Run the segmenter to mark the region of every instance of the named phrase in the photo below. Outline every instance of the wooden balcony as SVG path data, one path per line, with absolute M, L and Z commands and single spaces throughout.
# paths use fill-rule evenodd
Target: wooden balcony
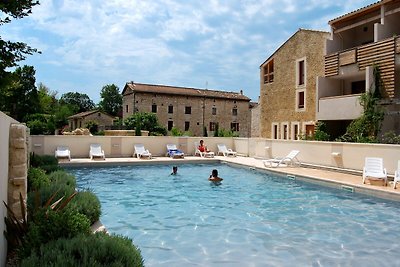
M 394 98 L 395 82 L 395 55 L 400 53 L 400 38 L 396 37 L 392 37 L 387 39 L 346 50 L 325 56 L 325 77 L 329 77 L 339 75 L 339 69 L 344 66 L 354 64 L 358 64 L 359 71 L 363 71 L 368 66 L 378 65 L 381 71 L 381 75 L 388 98 Z

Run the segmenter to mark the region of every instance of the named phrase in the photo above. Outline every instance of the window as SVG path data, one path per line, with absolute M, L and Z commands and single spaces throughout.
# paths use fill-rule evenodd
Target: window
M 212 115 L 216 115 L 217 111 L 217 109 L 218 108 L 214 107 L 212 109 Z
M 172 114 L 173 112 L 173 107 L 174 106 L 170 105 L 168 107 L 168 113 Z
M 157 113 L 157 105 L 156 104 L 152 104 L 152 111 L 153 113 Z
M 284 123 L 282 125 L 282 134 L 281 132 L 282 136 L 282 139 L 286 140 L 287 138 L 288 140 L 288 124 Z
M 189 131 L 190 126 L 190 122 L 189 121 L 185 121 L 185 129 L 184 127 L 185 131 Z
M 231 124 L 231 130 L 234 131 L 239 131 L 239 123 L 235 122 L 234 122 L 232 123 Z
M 263 68 L 264 84 L 271 83 L 273 82 L 274 76 L 274 61 L 272 58 Z
M 305 92 L 303 91 L 298 91 L 297 94 L 297 109 L 304 109 L 305 107 Z
M 304 60 L 300 60 L 299 62 L 298 60 L 298 85 L 304 85 L 305 81 L 305 62 Z
M 172 131 L 171 130 L 173 127 L 173 121 L 168 121 L 168 131 Z
M 126 105 L 126 113 L 128 113 L 129 112 L 128 105 Z
M 218 123 L 214 122 L 210 122 L 209 127 L 209 131 L 215 131 L 217 127 Z
M 191 106 L 186 106 L 185 109 L 185 114 L 191 114 Z
M 279 130 L 278 125 L 277 123 L 273 123 L 272 126 L 272 139 L 278 139 L 279 135 L 279 131 L 277 130 Z
M 294 140 L 299 140 L 300 128 L 300 123 L 298 122 L 292 122 L 291 125 L 291 139 Z
M 361 80 L 363 81 L 356 81 L 351 83 L 351 94 L 360 94 L 365 92 L 365 80 Z
M 232 110 L 232 114 L 233 116 L 237 116 L 237 108 L 233 108 Z

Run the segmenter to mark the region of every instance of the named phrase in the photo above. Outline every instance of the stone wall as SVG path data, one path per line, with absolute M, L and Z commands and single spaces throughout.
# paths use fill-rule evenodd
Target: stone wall
M 293 139 L 294 124 L 296 124 L 301 135 L 305 133 L 306 125 L 314 124 L 316 117 L 316 77 L 324 75 L 324 51 L 325 43 L 328 33 L 316 31 L 304 30 L 300 29 L 275 52 L 271 57 L 274 61 L 273 82 L 264 84 L 263 68 L 267 61 L 260 67 L 260 94 L 261 116 L 261 137 L 268 138 L 273 138 L 272 133 L 272 125 L 277 123 L 279 132 L 278 139 L 282 139 L 282 126 L 287 124 L 287 139 Z M 296 65 L 299 60 L 305 60 L 305 85 L 302 87 L 297 86 L 297 74 Z M 296 97 L 300 88 L 305 91 L 305 106 L 302 110 L 297 108 Z
M 22 219 L 21 206 L 20 199 L 20 193 L 26 202 L 27 190 L 27 173 L 29 160 L 28 145 L 28 140 L 27 136 L 29 136 L 28 128 L 22 124 L 11 124 L 10 129 L 10 140 L 9 163 L 9 174 L 8 197 L 8 206 L 12 208 L 13 211 L 17 218 Z
M 213 136 L 213 130 L 210 129 L 210 122 L 218 123 L 220 129 L 231 130 L 231 123 L 239 123 L 239 135 L 245 137 L 250 136 L 250 116 L 249 101 L 219 98 L 207 98 L 190 96 L 186 96 L 162 94 L 153 94 L 138 92 L 123 96 L 123 117 L 124 119 L 136 112 L 152 112 L 152 104 L 158 105 L 156 114 L 161 125 L 168 128 L 168 122 L 171 121 L 173 126 L 185 132 L 185 122 L 189 124 L 189 131 L 195 136 L 203 136 L 203 125 L 207 128 L 209 136 Z M 185 114 L 185 107 L 191 107 L 191 114 Z M 234 115 L 232 109 L 237 108 L 237 115 Z M 172 113 L 169 112 L 169 106 L 172 106 Z M 213 116 L 213 108 L 215 108 L 216 114 Z
M 11 197 L 20 194 L 12 191 L 8 188 L 15 187 L 20 189 L 22 188 L 18 184 L 26 185 L 26 182 L 22 181 L 24 176 L 26 180 L 27 167 L 26 162 L 22 162 L 29 157 L 23 153 L 18 156 L 11 151 L 20 150 L 23 146 L 26 154 L 27 153 L 26 134 L 26 127 L 20 124 L 16 121 L 2 112 L 0 112 L 0 192 L 0 234 L 0 266 L 5 266 L 7 250 L 7 243 L 3 233 L 6 228 L 3 218 L 7 216 L 7 210 L 2 201 L 7 203 L 14 207 L 15 211 L 19 214 L 19 206 L 13 204 L 9 200 L 9 193 Z M 18 141 L 19 136 L 25 136 L 25 141 Z M 9 181 L 10 176 L 17 179 Z M 19 160 L 22 164 L 13 164 Z M 20 128 L 20 130 L 15 132 L 15 128 Z M 24 199 L 26 199 L 26 194 L 23 194 Z M 26 188 L 21 190 L 24 192 Z
M 251 109 L 251 137 L 260 137 L 261 135 L 260 123 L 261 107 L 262 106 L 258 105 L 257 106 Z

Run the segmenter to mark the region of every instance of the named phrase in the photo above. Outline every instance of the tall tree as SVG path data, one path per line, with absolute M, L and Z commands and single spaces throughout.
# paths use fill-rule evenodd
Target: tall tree
M 11 85 L 7 87 L 6 93 L 7 97 L 6 103 L 7 107 L 6 110 L 9 111 L 11 116 L 17 120 L 21 121 L 25 120 L 27 115 L 39 112 L 41 112 L 38 103 L 39 101 L 37 89 L 35 85 L 35 71 L 33 66 L 25 66 L 16 68 L 13 74 L 14 80 Z
M 42 83 L 39 83 L 38 88 L 38 96 L 40 109 L 42 113 L 49 114 L 53 114 L 58 104 L 58 101 L 56 97 L 57 93 L 56 91 L 51 91 L 47 86 Z
M 5 84 L 9 82 L 9 75 L 10 73 L 6 71 L 6 68 L 16 66 L 18 62 L 24 60 L 26 56 L 34 53 L 39 51 L 33 48 L 22 42 L 13 42 L 4 40 L 0 35 L 0 87 L 5 86 Z M 11 22 L 12 19 L 20 19 L 27 16 L 31 13 L 34 6 L 39 4 L 39 1 L 35 0 L 2 0 L 0 3 L 0 11 L 5 14 L 0 17 L 0 26 Z
M 76 112 L 81 112 L 88 111 L 94 109 L 95 105 L 93 101 L 91 100 L 87 94 L 83 94 L 76 92 L 69 92 L 67 93 L 62 95 L 60 99 L 60 104 L 63 105 L 69 105 L 75 113 Z
M 101 100 L 99 104 L 100 109 L 111 115 L 116 116 L 120 115 L 120 114 L 122 110 L 122 96 L 119 91 L 119 89 L 116 85 L 112 84 L 111 85 L 107 85 L 103 87 L 100 94 L 101 98 Z

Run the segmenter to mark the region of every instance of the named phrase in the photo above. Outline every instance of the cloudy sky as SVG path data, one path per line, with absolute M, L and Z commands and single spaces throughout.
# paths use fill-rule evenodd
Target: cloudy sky
M 195 0 L 40 0 L 41 4 L 33 9 L 33 14 L 21 20 L 15 20 L 11 23 L 1 27 L 1 35 L 5 40 L 23 41 L 40 50 L 42 54 L 31 56 L 21 64 L 33 65 L 36 70 L 37 83 L 41 82 L 58 93 L 58 97 L 67 92 L 78 92 L 85 93 L 97 103 L 100 98 L 100 90 L 104 85 L 114 83 L 122 90 L 126 82 L 131 81 L 147 83 L 213 89 L 238 92 L 242 88 L 245 95 L 256 101 L 259 95 L 259 65 L 296 31 L 301 28 L 329 31 L 328 21 L 341 15 L 374 2 L 369 0 Z

